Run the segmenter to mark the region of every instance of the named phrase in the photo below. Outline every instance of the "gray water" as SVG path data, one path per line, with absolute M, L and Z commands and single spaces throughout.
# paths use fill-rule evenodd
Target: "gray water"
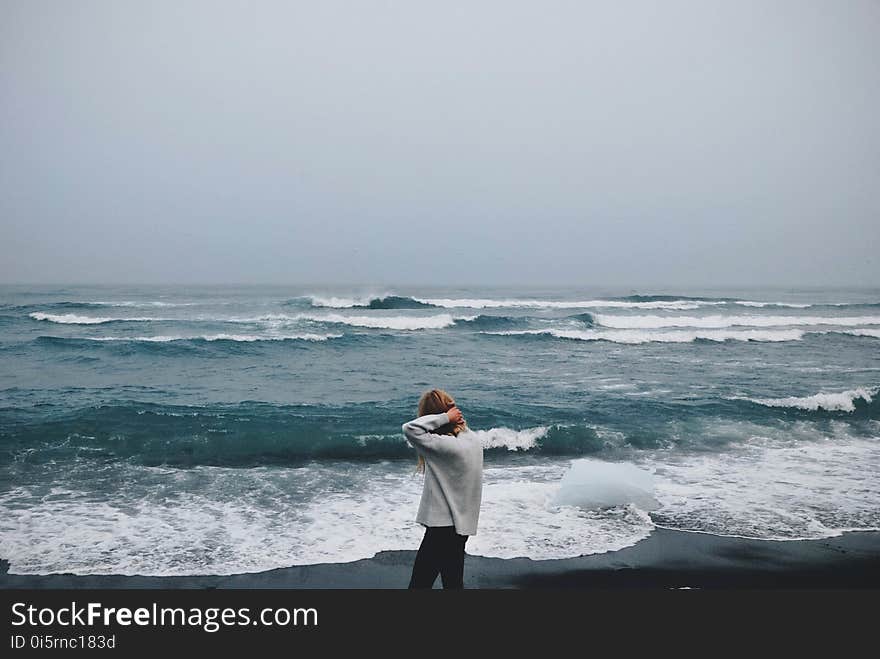
M 555 558 L 613 550 L 639 541 L 656 526 L 761 538 L 813 538 L 880 526 L 880 350 L 880 290 L 659 290 L 446 288 L 373 290 L 320 287 L 1 287 L 0 291 L 0 553 L 17 573 L 219 574 L 366 557 L 383 549 L 416 548 L 422 529 L 413 521 L 422 484 L 399 426 L 415 416 L 418 396 L 425 388 L 442 387 L 452 393 L 486 448 L 484 501 L 478 534 L 468 542 L 468 552 L 485 556 Z M 561 504 L 558 495 L 564 485 L 583 505 Z

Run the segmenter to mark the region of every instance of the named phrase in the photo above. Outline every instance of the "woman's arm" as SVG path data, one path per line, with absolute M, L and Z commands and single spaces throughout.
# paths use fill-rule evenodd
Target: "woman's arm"
M 436 414 L 425 415 L 412 420 L 402 425 L 402 430 L 406 438 L 413 447 L 422 449 L 427 452 L 440 452 L 455 448 L 457 444 L 457 438 L 452 435 L 446 435 L 436 434 L 431 431 L 455 421 L 460 420 L 461 414 L 456 407 L 447 412 Z

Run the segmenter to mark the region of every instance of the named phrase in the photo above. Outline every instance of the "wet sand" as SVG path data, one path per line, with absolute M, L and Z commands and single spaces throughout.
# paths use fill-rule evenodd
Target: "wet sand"
M 818 540 L 776 541 L 744 539 L 660 529 L 633 546 L 613 552 L 566 559 L 537 561 L 525 558 L 501 559 L 466 556 L 465 588 L 650 588 L 654 589 L 691 588 L 711 589 L 720 588 L 880 588 L 880 532 L 850 532 L 838 537 Z M 229 588 L 398 589 L 407 587 L 415 551 L 385 551 L 367 559 L 352 562 L 289 567 L 257 573 L 216 576 L 174 576 L 164 577 L 109 575 L 9 575 L 9 562 L 0 560 L 0 588 L 50 588 L 55 589 L 98 588 Z

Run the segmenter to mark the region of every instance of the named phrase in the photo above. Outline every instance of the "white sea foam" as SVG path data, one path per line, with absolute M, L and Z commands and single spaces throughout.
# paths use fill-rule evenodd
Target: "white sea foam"
M 624 316 L 601 314 L 596 314 L 593 319 L 604 327 L 620 329 L 654 329 L 678 327 L 685 328 L 722 328 L 738 326 L 751 327 L 771 327 L 832 325 L 843 326 L 880 324 L 880 316 L 850 317 L 737 315 L 681 316 L 637 315 Z
M 543 426 L 528 429 L 518 430 L 503 427 L 484 430 L 472 430 L 479 438 L 485 449 L 498 448 L 506 448 L 511 451 L 529 450 L 535 447 L 538 440 L 544 437 L 550 428 Z
M 341 338 L 344 334 L 324 334 L 310 333 L 261 335 L 249 334 L 225 334 L 221 333 L 208 335 L 165 335 L 128 337 L 122 336 L 100 337 L 86 337 L 86 340 L 98 341 L 149 342 L 167 342 L 201 340 L 208 341 L 223 341 L 246 342 L 298 340 L 317 341 L 323 341 L 335 338 Z
M 695 330 L 691 331 L 675 330 L 657 331 L 635 330 L 606 330 L 598 329 L 576 330 L 553 329 L 529 330 L 483 331 L 482 334 L 503 335 L 538 335 L 545 334 L 559 338 L 586 341 L 605 341 L 624 344 L 665 343 L 687 343 L 699 340 L 704 340 L 720 342 L 731 340 L 740 341 L 772 342 L 796 341 L 802 339 L 804 333 L 798 329 L 768 330 Z
M 436 306 L 450 308 L 536 308 L 569 309 L 601 308 L 644 309 L 693 310 L 705 305 L 713 305 L 724 304 L 723 302 L 694 300 L 651 301 L 639 302 L 608 300 L 592 300 L 568 301 L 528 299 L 450 298 L 413 298 L 418 301 Z
M 800 397 L 766 398 L 732 397 L 732 399 L 746 400 L 769 407 L 784 407 L 815 411 L 821 409 L 828 411 L 840 411 L 851 412 L 855 411 L 855 402 L 860 399 L 870 404 L 880 389 L 858 388 L 841 392 L 833 393 L 822 392 L 809 396 Z
M 667 451 L 643 455 L 638 464 L 649 465 L 654 470 L 656 486 L 654 493 L 662 507 L 650 514 L 658 526 L 733 536 L 780 540 L 833 537 L 850 530 L 877 530 L 880 525 L 880 480 L 876 476 L 880 455 L 880 442 L 875 438 L 857 438 L 847 435 L 845 424 L 820 434 L 812 424 L 801 429 L 788 426 L 772 431 L 765 426 L 755 426 L 752 437 L 742 444 L 720 453 L 675 454 Z
M 88 325 L 115 322 L 161 322 L 165 321 L 178 322 L 205 322 L 261 325 L 272 327 L 280 327 L 301 321 L 336 323 L 366 328 L 403 330 L 440 329 L 452 326 L 458 320 L 473 320 L 476 316 L 457 316 L 447 313 L 428 315 L 355 315 L 327 313 L 275 314 L 265 314 L 258 316 L 199 316 L 183 318 L 135 317 L 101 317 L 70 314 L 49 314 L 41 312 L 34 312 L 28 315 L 35 320 L 64 324 L 79 324 Z
M 101 306 L 116 307 L 180 307 L 195 306 L 205 303 L 191 302 L 178 302 L 156 301 L 96 301 L 87 303 Z M 227 302 L 218 302 L 211 300 L 210 304 L 227 304 Z
M 815 305 L 810 304 L 800 303 L 770 302 L 751 301 L 743 300 L 738 300 L 733 303 L 740 306 L 763 308 L 761 307 L 774 307 L 797 308 L 808 308 Z
M 380 550 L 416 549 L 424 529 L 413 521 L 424 481 L 404 462 L 364 463 L 342 472 L 335 463 L 314 462 L 307 465 L 237 468 L 201 466 L 190 469 L 140 466 L 125 462 L 99 464 L 83 459 L 63 471 L 46 464 L 43 474 L 33 470 L 0 495 L 0 555 L 10 561 L 10 574 L 43 574 L 47 573 L 155 575 L 225 574 L 261 571 L 293 565 L 352 561 L 372 556 Z M 652 474 L 652 490 L 642 485 L 635 496 L 614 496 L 586 477 L 575 490 L 579 500 L 562 504 L 560 495 L 572 462 L 550 458 L 540 464 L 486 464 L 479 532 L 468 541 L 469 554 L 502 558 L 556 559 L 617 550 L 648 536 L 655 524 L 687 530 L 772 539 L 819 538 L 880 526 L 880 484 L 875 473 L 880 460 L 880 441 L 847 436 L 846 424 L 833 425 L 821 436 L 813 424 L 797 424 L 776 429 L 745 422 L 729 431 L 751 438 L 723 452 L 677 453 L 663 450 L 638 452 L 633 465 Z M 47 493 L 45 484 L 50 477 L 54 487 Z M 108 491 L 114 482 L 125 485 Z
M 367 328 L 405 330 L 434 329 L 440 329 L 454 325 L 456 319 L 451 314 L 446 313 L 425 316 L 415 315 L 380 316 L 366 315 L 320 314 L 299 314 L 297 318 L 321 322 L 338 323 Z M 470 320 L 474 317 L 466 317 Z
M 28 314 L 30 318 L 40 321 L 44 321 L 62 324 L 100 324 L 119 321 L 134 322 L 161 321 L 169 319 L 146 317 L 101 317 L 85 316 L 74 314 L 51 314 L 40 312 L 33 312 Z
M 265 314 L 260 316 L 250 317 L 234 317 L 219 319 L 213 319 L 224 322 L 267 325 L 271 327 L 282 327 L 302 321 L 342 324 L 358 327 L 377 329 L 411 330 L 428 329 L 440 329 L 452 326 L 458 320 L 473 320 L 477 316 L 456 316 L 446 313 L 427 315 L 390 315 L 386 312 L 379 315 L 357 315 L 334 313 Z
M 423 484 L 422 477 L 414 477 L 410 464 L 363 464 L 340 480 L 337 466 L 315 463 L 302 467 L 268 467 L 250 468 L 200 467 L 184 470 L 142 467 L 120 463 L 103 466 L 100 474 L 87 462 L 57 477 L 55 492 L 47 496 L 42 486 L 21 484 L 0 494 L 0 554 L 9 561 L 12 574 L 43 574 L 47 573 L 157 575 L 226 574 L 261 571 L 293 565 L 352 561 L 373 556 L 379 550 L 416 549 L 424 530 L 414 519 Z M 634 544 L 649 534 L 653 525 L 646 513 L 630 505 L 602 511 L 586 510 L 553 502 L 568 463 L 563 461 L 527 467 L 490 467 L 485 468 L 479 533 L 469 541 L 468 553 L 499 557 L 558 558 L 610 551 Z M 126 486 L 107 493 L 106 500 L 96 502 L 90 479 L 106 482 L 124 482 Z
M 382 299 L 392 296 L 397 296 L 397 294 L 392 292 L 386 292 L 379 294 L 365 294 L 357 296 L 333 296 L 311 295 L 303 296 L 311 301 L 312 305 L 317 307 L 340 308 L 362 307 L 369 305 L 372 300 L 377 299 Z
M 559 504 L 556 500 L 562 478 L 568 470 L 569 461 L 562 461 L 541 466 L 488 468 L 484 472 L 483 502 L 478 533 L 468 541 L 467 553 L 482 556 L 500 558 L 526 557 L 535 560 L 565 558 L 618 550 L 635 544 L 649 535 L 654 526 L 648 513 L 631 503 L 598 510 Z

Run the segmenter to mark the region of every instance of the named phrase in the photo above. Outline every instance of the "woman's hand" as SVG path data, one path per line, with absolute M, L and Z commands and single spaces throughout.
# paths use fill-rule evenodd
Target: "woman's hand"
M 458 424 L 463 420 L 463 416 L 461 412 L 457 407 L 458 406 L 454 406 L 446 412 L 449 418 L 450 423 Z

